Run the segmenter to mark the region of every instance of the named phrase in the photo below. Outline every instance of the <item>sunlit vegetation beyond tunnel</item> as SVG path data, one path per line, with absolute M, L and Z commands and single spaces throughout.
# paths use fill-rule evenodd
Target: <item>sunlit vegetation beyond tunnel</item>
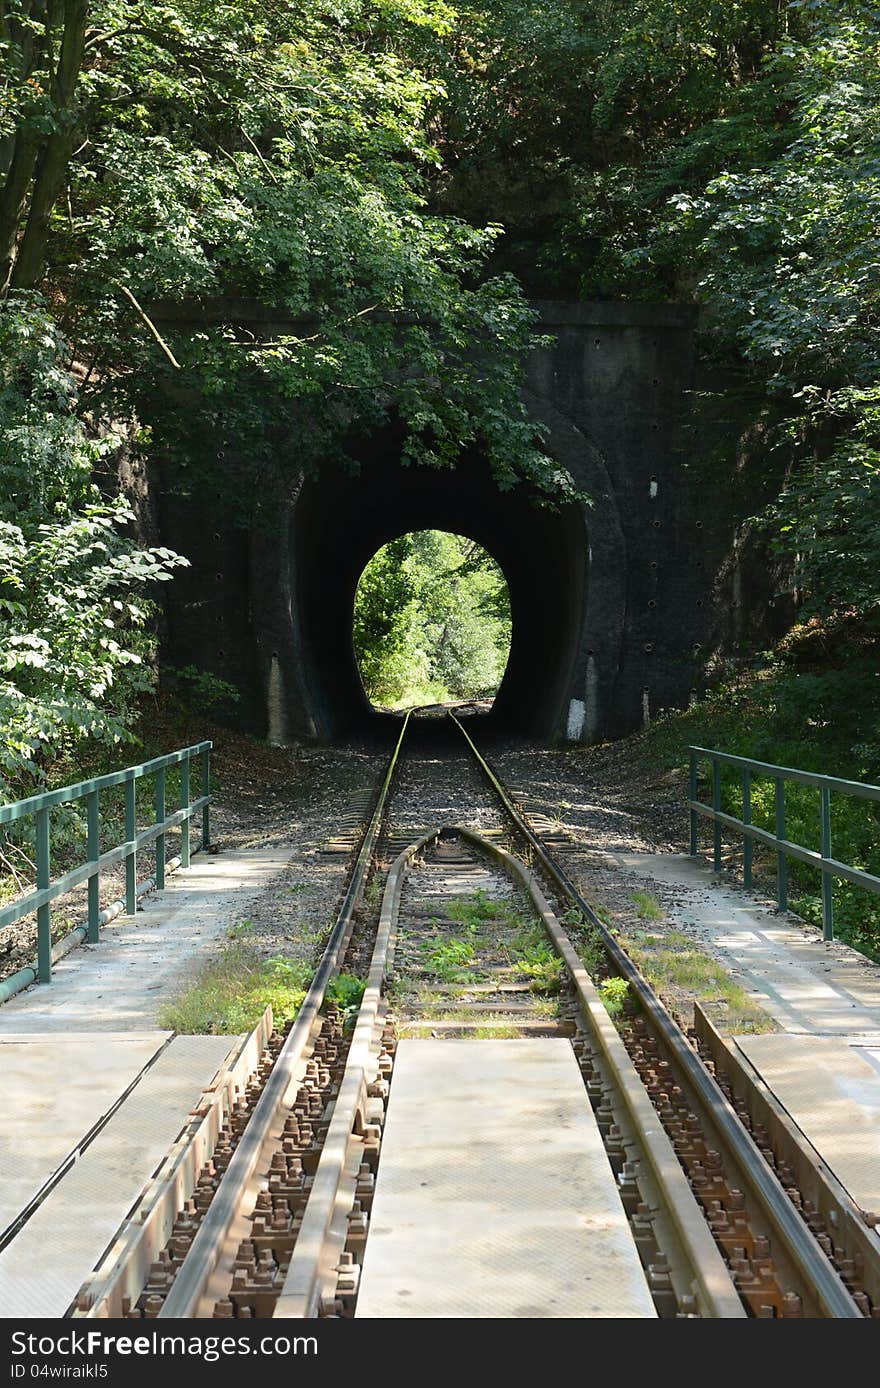
M 508 588 L 502 570 L 486 550 L 470 538 L 437 530 L 423 530 L 402 535 L 381 547 L 366 565 L 357 587 L 353 620 L 353 636 L 359 671 L 367 695 L 375 706 L 398 709 L 459 699 L 492 699 L 502 680 L 510 651 L 511 621 Z

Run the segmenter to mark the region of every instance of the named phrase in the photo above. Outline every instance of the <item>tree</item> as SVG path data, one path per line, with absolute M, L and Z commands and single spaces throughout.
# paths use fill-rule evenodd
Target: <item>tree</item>
M 373 701 L 392 704 L 416 704 L 495 695 L 504 672 L 510 641 L 510 608 L 506 582 L 496 563 L 481 547 L 465 537 L 429 530 L 402 536 L 381 548 L 365 568 L 357 590 L 354 618 L 355 649 L 364 686 Z
M 876 5 L 860 0 L 747 0 L 734 5 L 702 0 L 579 0 L 567 6 L 465 0 L 456 41 L 434 43 L 430 62 L 449 87 L 450 100 L 435 107 L 439 144 L 447 157 L 433 179 L 437 205 L 477 216 L 500 200 L 511 241 L 526 249 L 516 265 L 535 288 L 598 297 L 688 300 L 702 304 L 702 353 L 739 377 L 747 429 L 767 413 L 766 444 L 742 482 L 752 496 L 776 495 L 759 519 L 778 547 L 796 561 L 796 591 L 814 613 L 873 610 L 880 602 L 880 532 L 871 520 L 880 499 L 880 357 L 876 337 L 880 208 L 880 20 Z M 736 465 L 730 455 L 722 460 L 725 475 Z
M 409 62 L 417 34 L 448 35 L 453 13 L 441 0 L 349 0 L 336 12 L 313 0 L 294 10 L 280 0 L 179 0 L 163 4 L 91 0 L 79 48 L 71 32 L 63 81 L 52 77 L 60 14 L 50 7 L 35 26 L 41 65 L 35 68 L 13 22 L 5 45 L 21 73 L 9 128 L 15 148 L 29 149 L 47 124 L 45 162 L 53 167 L 44 192 L 38 168 L 25 194 L 25 171 L 6 178 L 7 243 L 17 246 L 11 282 L 35 283 L 38 258 L 60 297 L 61 321 L 88 370 L 87 404 L 113 417 L 135 415 L 153 430 L 153 453 L 172 459 L 180 487 L 202 488 L 231 438 L 248 463 L 237 494 L 246 506 L 261 493 L 253 474 L 287 456 L 278 440 L 293 429 L 298 445 L 291 473 L 348 457 L 348 436 L 393 420 L 402 426 L 404 461 L 451 466 L 469 444 L 480 443 L 502 488 L 524 477 L 556 495 L 571 485 L 541 452 L 517 393 L 522 363 L 532 341 L 533 313 L 511 277 L 486 277 L 483 267 L 500 230 L 430 213 L 424 194 L 428 172 L 440 159 L 425 126 L 438 84 Z M 176 331 L 162 320 L 162 309 L 242 297 L 284 313 L 291 327 L 265 338 L 239 330 L 235 314 L 203 331 Z M 62 162 L 66 171 L 65 206 L 56 197 Z M 32 82 L 52 88 L 35 103 Z
M 42 276 L 52 212 L 62 190 L 77 127 L 77 88 L 85 50 L 88 0 L 5 0 L 0 7 L 0 55 L 5 78 L 4 102 L 0 119 L 0 170 L 5 176 L 0 195 L 0 287 L 32 288 Z
M 91 439 L 77 415 L 74 382 L 63 366 L 64 345 L 43 306 L 31 297 L 12 297 L 0 309 L 0 779 L 14 795 L 32 787 L 52 760 L 85 744 L 114 744 L 130 739 L 129 725 L 134 701 L 153 683 L 150 586 L 167 579 L 184 560 L 167 549 L 143 549 L 126 532 L 134 518 L 122 499 L 104 501 L 91 477 L 98 458 L 118 443 L 116 438 Z

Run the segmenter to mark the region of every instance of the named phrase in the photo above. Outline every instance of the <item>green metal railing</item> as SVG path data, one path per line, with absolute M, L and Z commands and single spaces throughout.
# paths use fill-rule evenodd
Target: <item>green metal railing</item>
M 742 839 L 744 860 L 744 885 L 751 888 L 753 869 L 752 858 L 754 840 L 771 848 L 776 852 L 777 898 L 779 910 L 788 910 L 788 859 L 792 858 L 821 872 L 823 933 L 826 940 L 834 939 L 833 880 L 837 878 L 880 895 L 880 877 L 832 858 L 831 825 L 831 794 L 836 793 L 880 802 L 880 786 L 837 778 L 767 763 L 706 748 L 691 746 L 689 798 L 690 820 L 690 854 L 695 857 L 698 852 L 698 820 L 701 815 L 713 822 L 713 859 L 715 870 L 720 871 L 722 864 L 722 828 L 734 829 Z M 788 781 L 818 788 L 818 823 L 821 849 L 817 852 L 787 839 L 785 786 Z M 775 788 L 775 833 L 753 825 L 751 795 L 753 777 L 772 778 Z M 721 765 L 733 766 L 741 770 L 742 818 L 727 814 L 721 810 Z M 698 776 L 700 761 L 710 761 L 712 804 L 708 805 L 698 799 Z
M 90 942 L 97 942 L 101 920 L 99 895 L 101 871 L 120 860 L 125 864 L 125 913 L 134 914 L 138 899 L 137 854 L 145 845 L 155 842 L 155 886 L 162 889 L 166 881 L 166 834 L 180 826 L 180 866 L 189 867 L 191 854 L 190 821 L 200 811 L 203 849 L 209 845 L 210 765 L 211 741 L 205 741 L 134 766 L 0 807 L 0 826 L 31 818 L 34 824 L 36 889 L 0 909 L 0 930 L 36 912 L 37 921 L 37 967 L 21 971 L 47 983 L 52 975 L 51 902 L 86 880 L 88 913 L 81 937 Z M 54 807 L 86 801 L 87 861 L 53 880 L 51 873 L 51 814 Z M 124 787 L 124 841 L 101 853 L 101 792 L 116 786 Z M 147 829 L 137 832 L 136 781 L 147 776 L 155 776 L 154 821 Z M 169 814 L 166 803 L 166 776 L 168 768 L 180 765 L 180 807 Z M 200 770 L 199 796 L 191 798 L 191 766 L 197 760 Z M 35 980 L 15 978 L 20 986 Z M 16 991 L 8 987 L 14 980 L 6 980 L 6 992 Z

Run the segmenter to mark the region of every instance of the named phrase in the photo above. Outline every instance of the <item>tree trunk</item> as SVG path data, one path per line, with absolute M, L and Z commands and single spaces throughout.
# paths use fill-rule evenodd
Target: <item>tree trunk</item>
M 24 214 L 24 229 L 12 269 L 9 283 L 16 288 L 30 288 L 37 284 L 42 276 L 52 210 L 62 189 L 76 131 L 76 88 L 83 60 L 89 0 L 50 0 L 47 22 L 46 51 L 52 68 L 50 89 L 55 111 L 56 129 L 44 138 L 41 148 L 33 151 L 28 169 L 24 162 L 6 206 L 7 189 L 12 182 L 12 169 L 0 199 L 0 256 L 11 256 L 10 236 L 14 239 Z M 59 53 L 56 67 L 53 53 L 56 28 L 63 23 Z M 26 174 L 33 182 L 29 205 L 25 207 L 28 183 L 21 189 L 21 179 Z
M 0 292 L 6 287 L 9 281 L 13 265 L 17 237 L 38 155 L 38 142 L 35 132 L 19 129 L 15 137 L 10 168 L 0 195 Z
M 23 123 L 0 143 L 0 173 L 6 176 L 0 194 L 0 293 L 8 283 L 14 256 L 15 244 L 39 150 L 39 136 L 35 130 Z M 8 75 L 6 85 L 7 93 L 24 84 L 45 51 L 45 38 L 37 43 L 32 27 L 21 22 L 29 18 L 46 21 L 46 0 L 24 0 L 15 15 L 10 15 L 5 0 L 0 0 L 0 36 L 5 48 Z

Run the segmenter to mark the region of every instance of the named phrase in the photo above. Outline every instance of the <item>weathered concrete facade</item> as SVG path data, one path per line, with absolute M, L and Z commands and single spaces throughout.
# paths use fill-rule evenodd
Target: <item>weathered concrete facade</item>
M 626 733 L 659 708 L 687 703 L 719 619 L 713 585 L 731 547 L 731 519 L 716 502 L 713 513 L 688 467 L 695 436 L 688 426 L 694 373 L 692 312 L 677 306 L 543 303 L 541 317 L 555 344 L 534 354 L 525 391 L 528 409 L 547 431 L 546 446 L 593 501 L 555 513 L 533 507 L 525 496 L 498 493 L 481 458 L 466 457 L 454 472 L 399 467 L 394 437 L 372 438 L 356 478 L 330 469 L 278 501 L 279 523 L 272 534 L 235 531 L 200 517 L 201 508 L 179 502 L 167 484 L 159 500 L 164 541 L 186 552 L 193 564 L 168 593 L 166 658 L 171 665 L 195 665 L 232 681 L 242 693 L 237 719 L 252 731 L 281 739 L 294 734 L 331 739 L 358 728 L 370 715 L 352 654 L 351 617 L 356 583 L 367 560 L 381 544 L 408 530 L 437 527 L 467 534 L 493 553 L 509 579 L 513 613 L 513 640 L 508 670 L 496 701 L 497 721 L 528 736 L 591 741 Z

